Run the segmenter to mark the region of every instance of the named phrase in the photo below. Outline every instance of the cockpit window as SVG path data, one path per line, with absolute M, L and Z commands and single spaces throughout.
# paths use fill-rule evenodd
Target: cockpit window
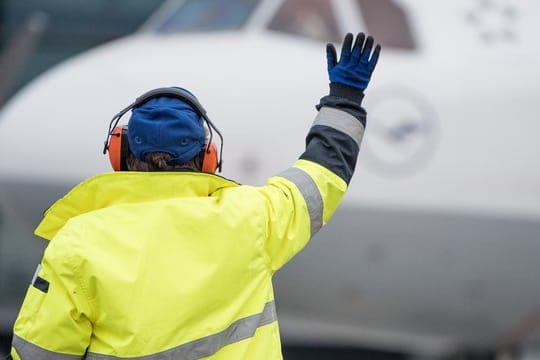
M 260 0 L 186 0 L 172 15 L 157 28 L 157 32 L 168 33 L 184 32 L 207 31 L 232 30 L 240 29 L 246 22 Z
M 193 32 L 239 30 L 250 20 L 248 27 L 265 26 L 267 30 L 324 42 L 340 43 L 345 35 L 339 25 L 343 25 L 350 31 L 363 31 L 371 35 L 385 48 L 408 50 L 414 50 L 417 46 L 408 16 L 398 0 L 351 0 L 347 1 L 329 0 L 170 0 L 166 5 L 170 2 L 173 6 L 169 6 L 151 21 L 146 28 L 163 33 Z M 260 4 L 262 9 L 267 10 L 268 16 L 263 11 L 256 11 Z
M 335 15 L 330 0 L 285 0 L 267 27 L 271 30 L 309 38 L 326 42 L 340 42 L 340 36 Z
M 357 0 L 367 31 L 385 48 L 414 49 L 416 46 L 412 32 L 406 15 L 402 8 L 397 5 L 393 0 Z

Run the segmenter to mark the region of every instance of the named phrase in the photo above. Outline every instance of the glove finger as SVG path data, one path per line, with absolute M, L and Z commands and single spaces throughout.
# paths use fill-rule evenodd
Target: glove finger
M 362 50 L 362 47 L 364 43 L 365 38 L 365 34 L 363 33 L 359 33 L 356 38 L 355 42 L 353 46 L 352 55 L 353 62 L 358 62 L 360 58 Z
M 369 61 L 368 66 L 370 70 L 373 70 L 375 67 L 378 61 L 380 52 L 381 50 L 381 46 L 378 44 L 377 44 Z
M 363 48 L 362 52 L 361 61 L 367 63 L 369 59 L 370 53 L 371 53 L 374 41 L 373 37 L 372 36 L 368 36 Z
M 342 47 L 340 59 L 339 61 L 342 62 L 347 62 L 350 60 L 351 52 L 351 45 L 353 40 L 353 36 L 351 33 L 347 33 L 344 39 Z
M 336 50 L 333 44 L 329 43 L 328 43 L 326 48 L 327 56 L 328 71 L 332 70 L 333 68 L 336 64 L 337 60 L 337 55 Z

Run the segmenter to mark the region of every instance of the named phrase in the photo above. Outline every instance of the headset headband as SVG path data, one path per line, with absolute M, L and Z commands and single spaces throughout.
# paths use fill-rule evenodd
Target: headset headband
M 113 134 L 114 130 L 122 116 L 129 111 L 142 105 L 152 99 L 163 96 L 167 96 L 174 97 L 187 103 L 191 106 L 196 113 L 206 122 L 209 130 L 209 138 L 205 152 L 210 152 L 210 145 L 212 144 L 213 130 L 217 133 L 220 139 L 220 147 L 218 167 L 218 171 L 221 172 L 222 163 L 223 137 L 219 130 L 208 117 L 206 111 L 200 103 L 197 98 L 187 91 L 176 87 L 165 87 L 163 88 L 157 88 L 149 91 L 140 96 L 132 103 L 115 115 L 110 122 L 109 129 L 104 145 L 103 154 L 105 154 L 108 150 L 110 138 Z

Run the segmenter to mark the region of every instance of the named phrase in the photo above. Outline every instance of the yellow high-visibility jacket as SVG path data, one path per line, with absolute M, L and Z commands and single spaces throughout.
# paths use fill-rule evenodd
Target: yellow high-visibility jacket
M 356 117 L 333 108 L 322 108 L 308 136 L 307 150 L 293 166 L 277 176 L 271 177 L 264 186 L 256 187 L 242 185 L 212 174 L 188 172 L 121 172 L 100 174 L 81 183 L 51 207 L 36 230 L 36 234 L 50 241 L 26 297 L 15 325 L 11 356 L 15 359 L 139 359 L 282 359 L 281 348 L 272 284 L 272 275 L 305 246 L 308 241 L 331 217 L 345 192 L 353 170 L 364 127 Z

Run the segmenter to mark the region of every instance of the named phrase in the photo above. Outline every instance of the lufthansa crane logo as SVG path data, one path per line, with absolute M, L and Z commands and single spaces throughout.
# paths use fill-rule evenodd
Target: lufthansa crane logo
M 404 176 L 413 174 L 427 164 L 436 150 L 439 138 L 439 122 L 436 112 L 425 97 L 411 89 L 401 88 L 381 89 L 370 94 L 370 101 L 366 106 L 369 110 L 366 136 L 361 153 L 361 160 L 366 161 L 367 166 L 377 173 L 390 176 Z

